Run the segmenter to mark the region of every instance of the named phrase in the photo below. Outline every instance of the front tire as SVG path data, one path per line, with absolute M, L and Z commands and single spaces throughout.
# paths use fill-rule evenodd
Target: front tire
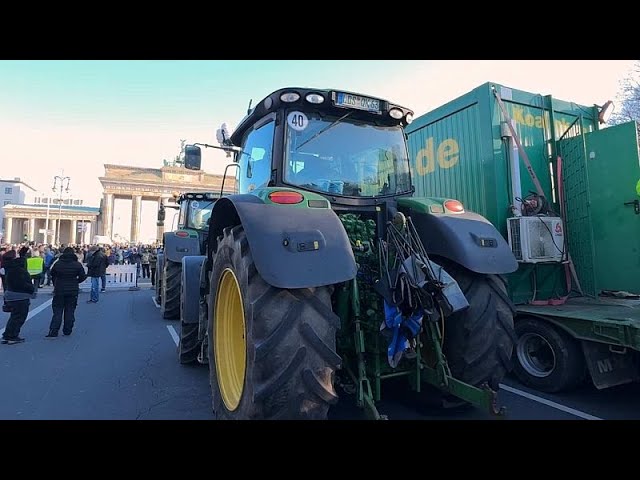
M 164 319 L 168 319 L 172 320 L 179 319 L 180 315 L 180 291 L 182 267 L 181 262 L 175 262 L 165 259 L 165 264 L 162 284 L 161 305 L 161 311 Z
M 336 352 L 336 331 L 340 324 L 339 319 L 331 309 L 331 286 L 303 289 L 280 289 L 268 285 L 256 270 L 243 226 L 225 229 L 219 242 L 211 273 L 208 323 L 210 379 L 213 411 L 218 419 L 326 419 L 329 406 L 337 401 L 333 383 L 335 369 L 339 367 L 341 359 Z

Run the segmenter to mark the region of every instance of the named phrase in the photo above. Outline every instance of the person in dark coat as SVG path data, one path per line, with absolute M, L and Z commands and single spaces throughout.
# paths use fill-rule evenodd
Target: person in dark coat
M 24 342 L 24 339 L 19 336 L 21 329 L 27 318 L 31 299 L 36 289 L 26 268 L 26 257 L 17 257 L 15 250 L 11 250 L 4 254 L 2 262 L 5 273 L 5 282 L 6 290 L 4 294 L 4 301 L 10 309 L 11 314 L 4 331 L 1 343 L 6 344 L 14 344 Z
M 108 261 L 103 251 L 96 246 L 93 246 L 91 255 L 88 260 L 87 267 L 88 269 L 87 274 L 91 279 L 91 288 L 90 299 L 86 303 L 97 303 L 99 300 L 99 294 L 100 278 L 106 274 L 107 263 Z
M 76 309 L 79 290 L 79 284 L 85 280 L 87 276 L 84 269 L 77 256 L 73 248 L 67 246 L 59 258 L 52 267 L 50 272 L 54 287 L 54 293 L 52 305 L 53 315 L 49 329 L 49 333 L 45 336 L 50 338 L 57 337 L 64 316 L 63 335 L 71 335 L 75 320 L 74 314 Z

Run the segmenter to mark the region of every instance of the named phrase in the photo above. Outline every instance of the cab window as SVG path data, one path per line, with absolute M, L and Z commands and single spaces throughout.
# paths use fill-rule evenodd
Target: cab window
M 274 137 L 275 121 L 272 120 L 258 128 L 250 131 L 245 138 L 239 160 L 240 168 L 237 174 L 238 175 L 239 193 L 248 193 L 257 188 L 265 186 L 268 184 L 271 177 L 273 141 Z

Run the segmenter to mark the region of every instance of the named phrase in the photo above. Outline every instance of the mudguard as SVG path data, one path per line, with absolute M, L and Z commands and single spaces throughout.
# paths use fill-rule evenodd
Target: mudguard
M 275 287 L 288 289 L 309 288 L 335 284 L 353 279 L 357 271 L 354 255 L 347 235 L 337 215 L 329 208 L 303 208 L 286 205 L 268 204 L 254 194 L 227 196 L 217 201 L 212 212 L 209 240 L 217 239 L 221 235 L 224 228 L 240 224 L 244 227 L 257 271 L 267 283 Z
M 428 254 L 441 256 L 451 260 L 474 272 L 482 274 L 505 274 L 515 272 L 518 268 L 518 264 L 509 245 L 495 227 L 490 222 L 480 215 L 469 212 L 454 215 L 448 214 L 431 214 L 410 210 L 409 213 Z
M 200 278 L 202 266 L 207 256 L 186 256 L 182 258 L 182 277 L 181 279 L 182 285 L 180 317 L 182 322 L 188 324 L 195 324 L 199 323 Z
M 186 256 L 196 256 L 200 254 L 199 240 L 197 234 L 190 232 L 189 237 L 179 237 L 173 232 L 166 232 L 164 235 L 164 253 L 165 259 L 177 263 L 181 262 L 182 258 Z

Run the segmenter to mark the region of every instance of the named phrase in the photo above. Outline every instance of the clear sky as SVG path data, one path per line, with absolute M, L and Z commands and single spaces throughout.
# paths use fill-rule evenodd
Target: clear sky
M 224 121 L 232 129 L 245 114 L 250 99 L 256 102 L 276 89 L 286 86 L 303 86 L 346 89 L 386 98 L 413 109 L 418 116 L 488 81 L 587 105 L 600 104 L 616 97 L 620 82 L 633 65 L 632 61 L 250 61 L 0 61 L 0 178 L 19 177 L 40 191 L 50 191 L 53 176 L 62 172 L 70 176 L 73 197 L 84 199 L 86 205 L 98 206 L 102 188 L 97 178 L 104 174 L 103 164 L 110 163 L 161 168 L 163 158 L 171 159 L 179 152 L 181 138 L 191 142 L 215 142 L 215 130 Z M 224 154 L 206 149 L 203 153 L 203 169 L 213 173 L 221 172 L 226 162 Z

